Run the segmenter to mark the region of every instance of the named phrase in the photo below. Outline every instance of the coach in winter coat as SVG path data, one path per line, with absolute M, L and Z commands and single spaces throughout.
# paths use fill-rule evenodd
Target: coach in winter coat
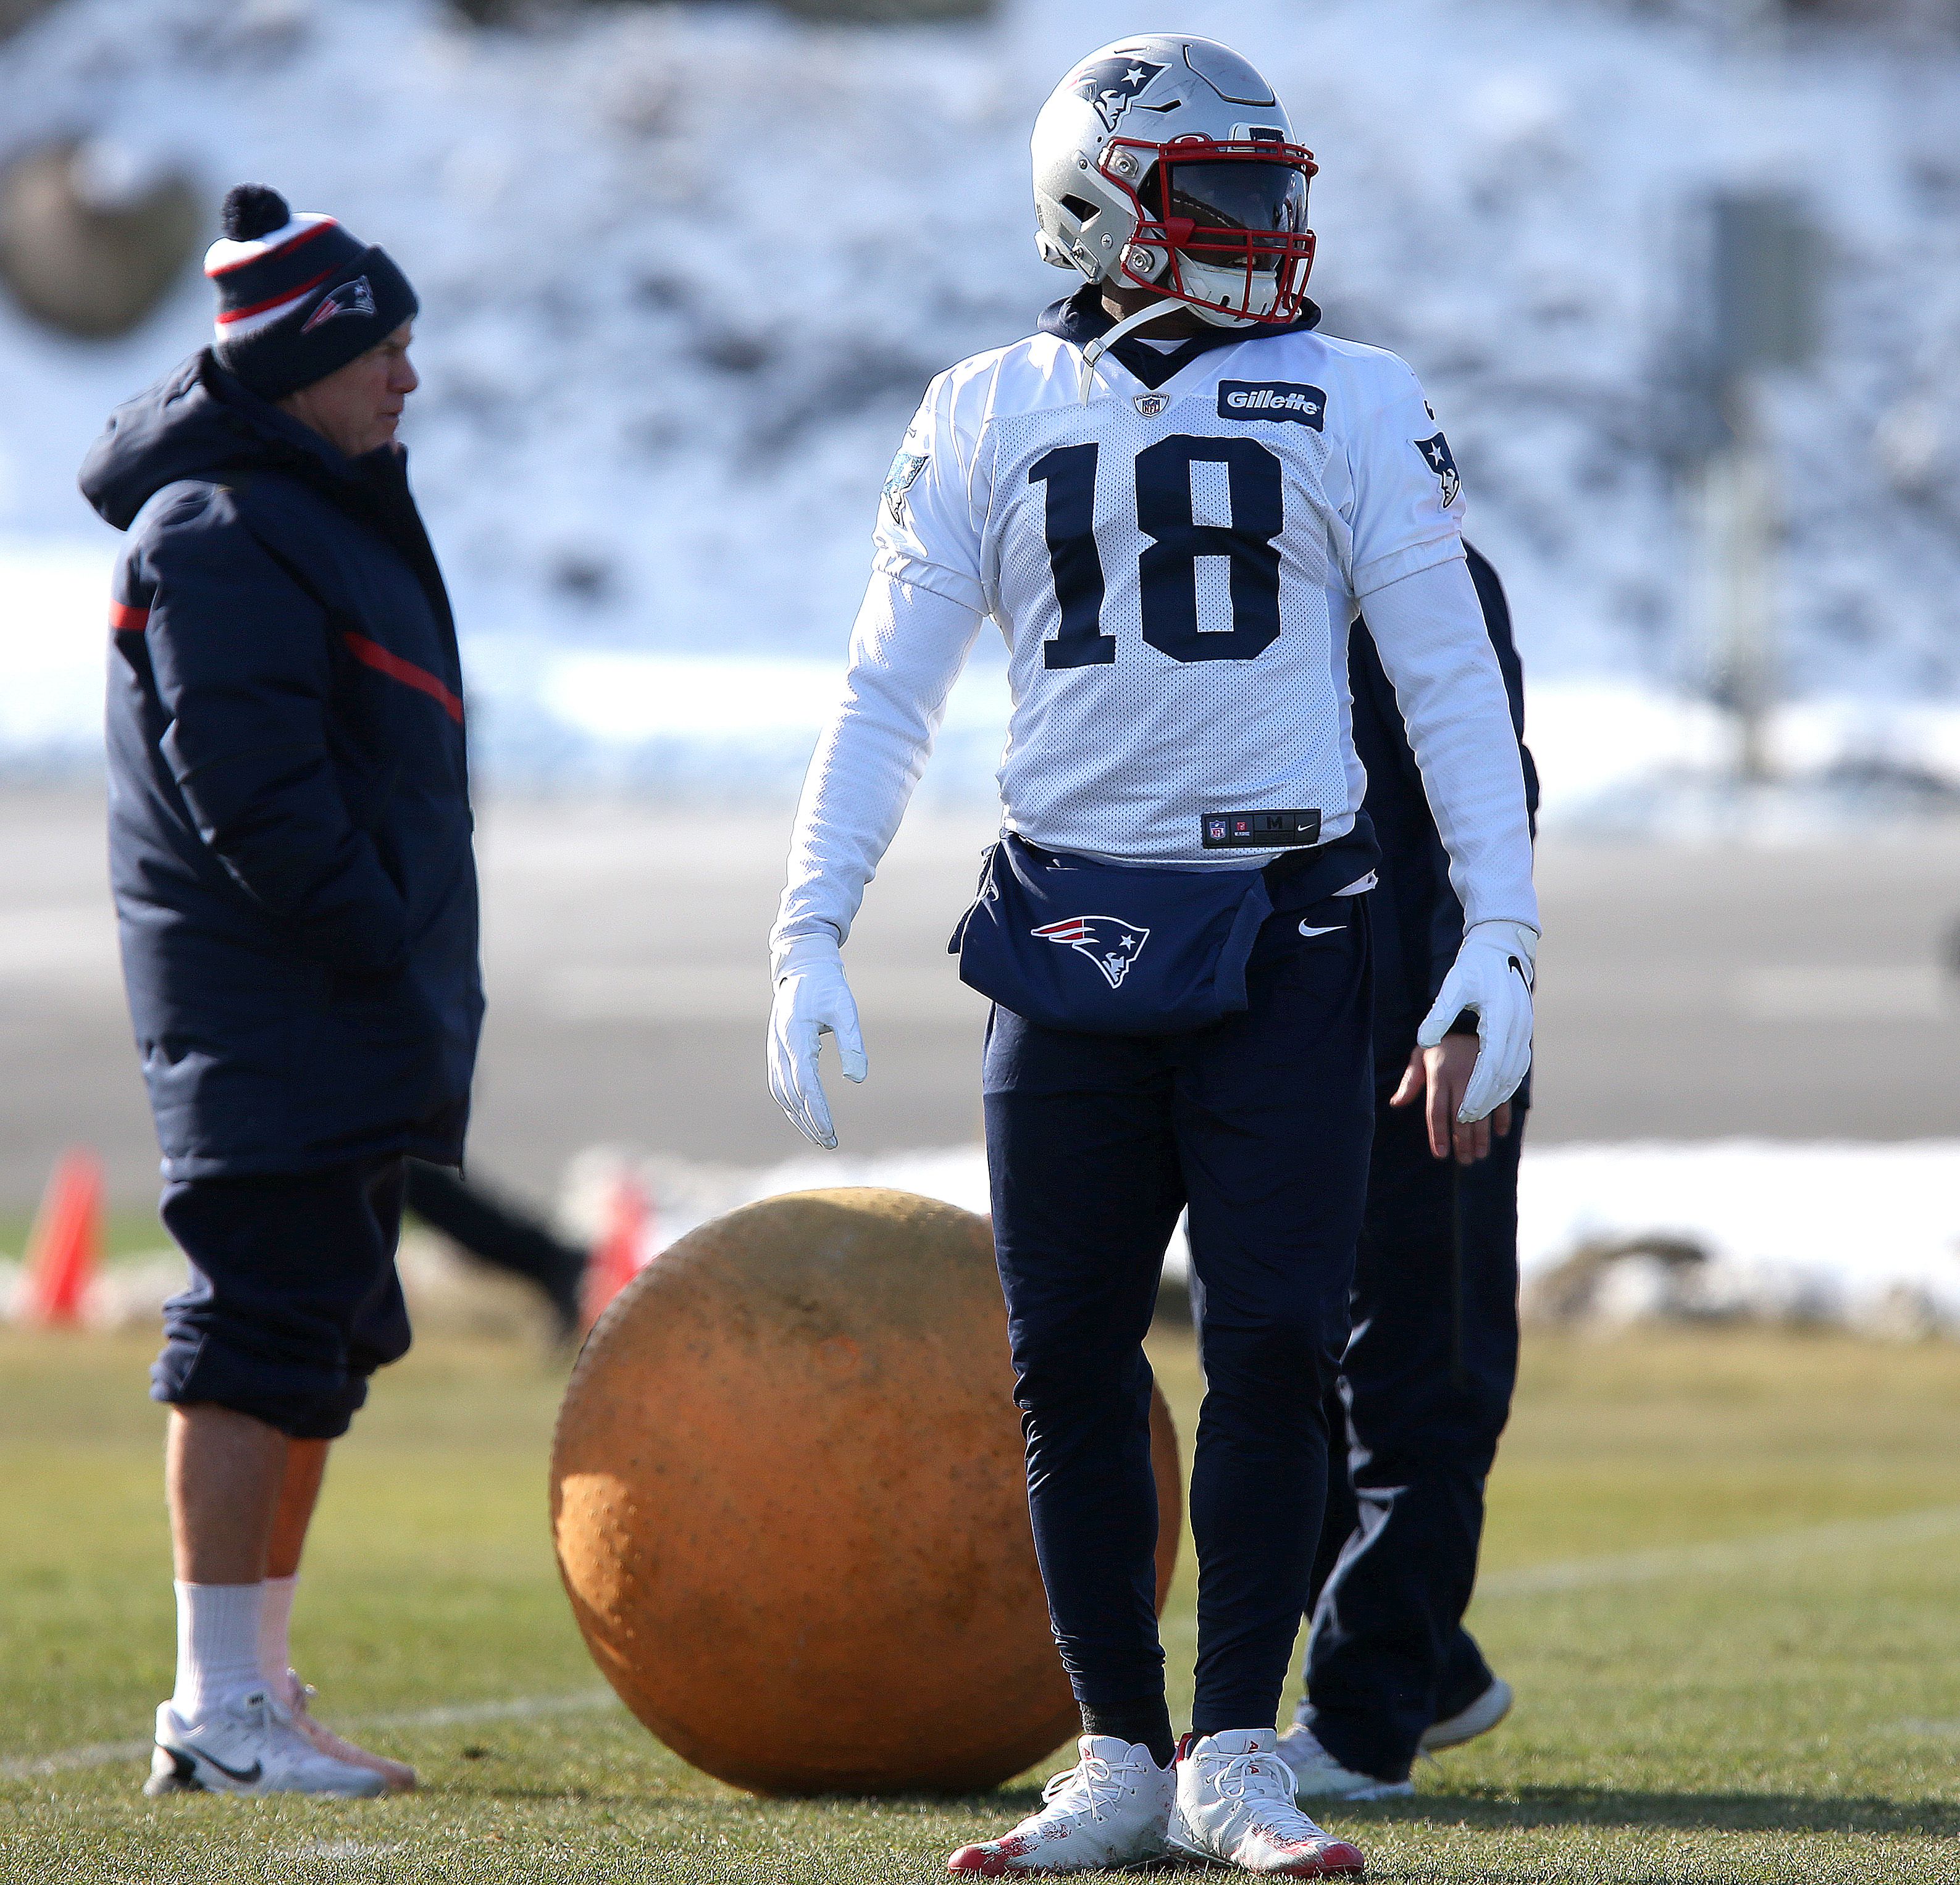
M 113 870 L 132 1013 L 170 1180 L 305 1171 L 384 1152 L 459 1162 L 480 1014 L 476 901 L 457 646 L 443 581 L 407 485 L 403 454 L 386 450 L 357 463 L 247 388 L 206 351 L 116 414 L 84 466 L 83 488 L 107 521 L 131 533 L 117 572 L 108 719 Z
M 128 538 L 114 577 L 108 719 L 112 871 L 131 1014 L 163 1152 L 164 1219 L 189 1259 L 192 1286 L 170 1303 L 152 1393 L 172 1406 L 170 1480 L 181 1628 L 177 1693 L 160 1713 L 152 1788 L 363 1792 L 412 1782 L 406 1769 L 350 1748 L 312 1721 L 284 1661 L 283 1615 L 325 1452 L 364 1400 L 369 1374 L 406 1352 L 410 1336 L 394 1265 L 405 1156 L 460 1164 L 482 1005 L 461 674 L 444 583 L 409 491 L 393 424 L 416 381 L 407 354 L 416 300 L 396 264 L 325 216 L 293 215 L 275 192 L 248 185 L 227 199 L 226 233 L 205 265 L 218 292 L 217 342 L 116 414 L 82 469 L 84 494 Z M 275 1652 L 262 1658 L 257 1632 L 266 1607 L 278 1610 Z

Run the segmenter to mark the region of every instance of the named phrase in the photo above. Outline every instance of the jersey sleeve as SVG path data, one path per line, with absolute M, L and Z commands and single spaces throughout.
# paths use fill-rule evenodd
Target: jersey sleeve
M 982 524 L 986 509 L 985 497 L 976 493 L 975 440 L 960 423 L 959 383 L 951 373 L 940 375 L 929 388 L 893 460 L 880 497 L 874 538 L 874 571 L 979 612 L 987 607 L 982 578 Z
M 848 937 L 862 898 L 923 773 L 950 695 L 977 637 L 982 618 L 975 609 L 881 570 L 873 573 L 855 625 L 843 691 L 813 753 L 799 805 L 784 893 L 771 939 L 772 977 L 776 980 L 813 954 L 833 953 Z
M 1539 926 L 1520 746 L 1498 660 L 1466 563 L 1459 559 L 1431 565 L 1378 589 L 1370 602 L 1366 622 L 1395 694 L 1437 830 L 1449 855 L 1450 880 L 1466 925 L 1494 920 L 1512 920 L 1537 930 Z
M 1461 531 L 1464 509 L 1457 469 L 1448 442 L 1414 374 L 1403 362 L 1390 358 L 1379 391 L 1386 399 L 1357 428 L 1348 442 L 1352 496 L 1351 586 L 1359 600 L 1392 582 L 1463 555 Z

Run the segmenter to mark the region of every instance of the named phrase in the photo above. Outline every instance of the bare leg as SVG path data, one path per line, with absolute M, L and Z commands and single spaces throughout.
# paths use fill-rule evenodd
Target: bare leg
M 264 1577 L 291 1444 L 283 1433 L 262 1421 L 212 1403 L 172 1407 L 167 1437 L 166 1480 L 172 1528 L 175 1575 L 183 1584 L 235 1585 L 259 1583 Z
M 290 1439 L 287 1442 L 284 1471 L 270 1537 L 265 1573 L 269 1578 L 292 1577 L 298 1571 L 307 1534 L 321 1489 L 330 1441 Z

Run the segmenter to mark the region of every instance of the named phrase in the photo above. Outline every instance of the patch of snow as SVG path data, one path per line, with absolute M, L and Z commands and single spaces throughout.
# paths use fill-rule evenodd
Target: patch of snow
M 1960 1332 L 1960 1140 L 1873 1144 L 1735 1140 L 1696 1143 L 1637 1143 L 1527 1148 L 1520 1162 L 1519 1266 L 1528 1283 L 1586 1246 L 1651 1238 L 1699 1247 L 1694 1308 L 1701 1314 L 1835 1323 L 1889 1333 L 1938 1327 Z M 982 1214 L 989 1210 L 985 1151 L 977 1146 L 858 1158 L 811 1154 L 767 1169 L 716 1168 L 597 1148 L 568 1173 L 565 1208 L 568 1229 L 587 1238 L 598 1234 L 609 1187 L 623 1173 L 635 1176 L 654 1206 L 649 1258 L 699 1224 L 737 1206 L 788 1191 L 855 1185 L 883 1186 L 935 1197 Z M 1634 1257 L 1614 1265 L 1596 1311 L 1604 1320 L 1649 1320 L 1674 1303 L 1659 1266 Z M 1189 1260 L 1181 1233 L 1166 1253 L 1166 1276 L 1181 1282 Z
M 1071 280 L 1035 258 L 1025 173 L 1027 126 L 1054 79 L 1115 24 L 1099 0 L 1008 0 L 992 21 L 909 30 L 822 28 L 739 5 L 594 8 L 536 32 L 471 29 L 433 0 L 69 0 L 0 47 L 0 113 L 12 149 L 81 129 L 125 170 L 183 164 L 208 189 L 260 177 L 390 248 L 418 285 L 424 388 L 409 412 L 415 479 L 457 598 L 490 768 L 670 782 L 797 765 L 864 580 L 868 526 L 886 463 L 928 379 L 964 354 L 1015 339 Z M 1690 543 L 1672 490 L 1669 343 L 1684 208 L 1717 184 L 1795 181 L 1812 195 L 1834 252 L 1822 356 L 1774 399 L 1787 520 L 1783 674 L 1795 700 L 1818 704 L 1829 751 L 1852 738 L 1954 754 L 1952 712 L 1922 704 L 1960 691 L 1951 600 L 1960 582 L 1960 58 L 1820 29 L 1754 51 L 1704 21 L 1543 0 L 1325 0 L 1305 17 L 1290 0 L 1190 0 L 1184 23 L 1236 43 L 1271 73 L 1323 165 L 1313 192 L 1328 329 L 1395 348 L 1424 375 L 1464 469 L 1474 536 L 1507 577 L 1551 778 L 1583 797 L 1579 694 L 1561 717 L 1551 691 L 1605 686 L 1623 746 L 1703 768 L 1721 733 L 1700 706 Z M 93 743 L 104 567 L 113 544 L 73 494 L 74 468 L 107 412 L 207 337 L 209 295 L 193 269 L 138 333 L 109 344 L 62 340 L 0 305 L 0 643 L 10 662 L 0 760 L 71 764 Z M 727 663 L 781 664 L 744 679 Z

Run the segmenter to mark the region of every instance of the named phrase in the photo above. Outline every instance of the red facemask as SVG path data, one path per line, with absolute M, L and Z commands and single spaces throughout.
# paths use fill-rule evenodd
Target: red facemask
M 1191 136 L 1165 145 L 1127 138 L 1111 139 L 1099 160 L 1102 174 L 1131 199 L 1139 221 L 1121 266 L 1124 280 L 1166 297 L 1202 307 L 1226 309 L 1237 317 L 1262 324 L 1284 325 L 1301 317 L 1316 243 L 1306 225 L 1308 183 L 1318 168 L 1306 147 L 1262 137 L 1220 141 Z M 1153 274 L 1132 265 L 1139 252 L 1161 257 L 1163 265 Z M 1194 268 L 1216 272 L 1211 281 L 1192 275 Z M 1270 291 L 1271 305 L 1258 310 Z

